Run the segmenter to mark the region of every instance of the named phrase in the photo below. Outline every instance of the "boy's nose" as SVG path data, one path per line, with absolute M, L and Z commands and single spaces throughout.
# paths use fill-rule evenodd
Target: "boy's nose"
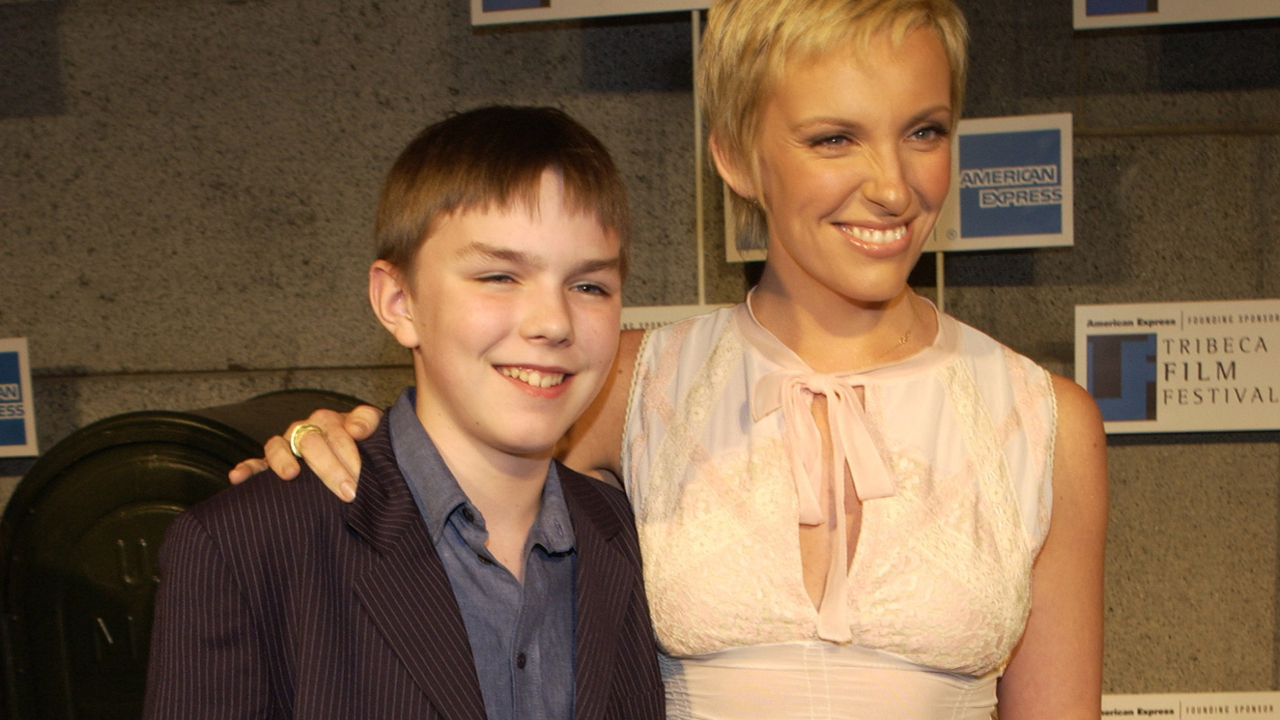
M 556 345 L 573 343 L 573 325 L 571 312 L 567 300 L 561 292 L 541 294 L 532 299 L 526 311 L 522 325 L 522 333 L 528 339 Z

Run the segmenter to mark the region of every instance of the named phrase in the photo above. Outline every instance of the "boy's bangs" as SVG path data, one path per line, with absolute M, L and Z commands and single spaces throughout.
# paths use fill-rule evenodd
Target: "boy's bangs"
M 521 208 L 537 218 L 543 173 L 550 168 L 562 177 L 567 210 L 576 213 L 594 215 L 605 230 L 616 234 L 621 244 L 624 266 L 631 227 L 624 184 L 605 147 L 587 129 L 556 109 L 494 106 L 456 115 L 427 128 L 404 151 L 389 174 L 380 200 L 376 232 L 378 256 L 404 271 L 411 271 L 416 252 L 442 217 L 458 212 Z

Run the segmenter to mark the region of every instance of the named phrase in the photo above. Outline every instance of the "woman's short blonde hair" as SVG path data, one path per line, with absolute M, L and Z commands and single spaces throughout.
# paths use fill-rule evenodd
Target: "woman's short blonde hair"
M 715 0 L 709 11 L 698 70 L 700 100 L 712 134 L 723 155 L 754 173 L 756 135 L 764 101 L 776 83 L 784 77 L 786 62 L 816 58 L 841 47 L 867 48 L 873 36 L 888 31 L 892 42 L 898 44 L 913 30 L 927 26 L 937 33 L 950 63 L 953 122 L 959 119 L 967 70 L 968 29 L 962 13 L 952 0 Z M 734 195 L 735 215 L 741 230 L 754 233 L 766 232 L 762 210 L 750 201 Z

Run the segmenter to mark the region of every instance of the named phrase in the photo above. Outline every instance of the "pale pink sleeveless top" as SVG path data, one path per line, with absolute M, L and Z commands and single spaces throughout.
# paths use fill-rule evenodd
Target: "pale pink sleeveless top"
M 909 359 L 854 374 L 818 375 L 758 323 L 745 304 L 649 332 L 640 349 L 626 420 L 623 467 L 639 530 L 650 609 L 662 651 L 670 718 L 988 718 L 995 703 L 995 682 L 1024 628 L 1030 607 L 1030 568 L 1048 529 L 1055 409 L 1048 372 L 985 335 L 941 313 L 935 343 Z M 836 463 L 847 462 L 864 508 L 854 562 L 834 556 L 827 594 L 817 612 L 804 587 L 797 529 L 811 514 L 813 475 L 821 465 L 812 455 L 805 401 L 815 390 L 827 395 Z M 865 406 L 851 389 L 864 389 Z

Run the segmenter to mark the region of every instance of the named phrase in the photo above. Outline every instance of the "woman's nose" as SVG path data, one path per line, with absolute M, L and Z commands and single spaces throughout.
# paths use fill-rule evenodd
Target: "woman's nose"
M 883 209 L 885 213 L 895 216 L 905 213 L 910 205 L 910 190 L 906 180 L 902 163 L 897 152 L 888 151 L 876 155 L 870 176 L 863 186 L 864 196 L 873 204 Z

